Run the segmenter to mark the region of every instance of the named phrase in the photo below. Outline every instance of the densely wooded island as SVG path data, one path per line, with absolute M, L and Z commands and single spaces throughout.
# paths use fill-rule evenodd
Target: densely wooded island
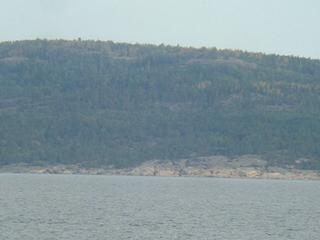
M 146 164 L 157 161 L 161 170 L 169 162 L 179 166 L 183 159 L 187 159 L 187 165 L 179 173 L 188 172 L 194 164 L 197 168 L 214 175 L 222 174 L 219 169 L 223 158 L 232 161 L 248 155 L 255 156 L 265 162 L 262 171 L 275 168 L 305 170 L 320 170 L 320 60 L 227 50 L 186 48 L 180 47 L 131 44 L 96 41 L 35 40 L 0 43 L 0 165 L 4 168 L 9 165 L 43 166 L 51 171 L 49 166 L 76 166 L 80 169 L 99 169 L 111 166 L 115 169 L 145 169 Z M 201 163 L 213 156 L 223 156 L 209 168 Z M 246 167 L 256 168 L 254 164 Z

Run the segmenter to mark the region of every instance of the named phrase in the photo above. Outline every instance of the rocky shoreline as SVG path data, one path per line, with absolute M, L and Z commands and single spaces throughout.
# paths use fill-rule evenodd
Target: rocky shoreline
M 320 171 L 311 170 L 289 169 L 271 167 L 267 168 L 259 166 L 241 166 L 237 167 L 219 166 L 202 166 L 198 164 L 195 166 L 189 165 L 187 166 L 180 162 L 178 164 L 172 162 L 160 163 L 156 161 L 150 161 L 136 167 L 120 169 L 116 169 L 109 166 L 108 167 L 92 168 L 85 168 L 78 165 L 65 165 L 37 166 L 33 166 L 21 164 L 17 165 L 9 165 L 0 167 L 0 173 L 15 173 L 38 174 L 69 174 L 92 175 L 109 175 L 132 176 L 152 176 L 175 177 L 204 177 L 227 178 L 241 178 L 264 179 L 302 180 L 320 180 Z

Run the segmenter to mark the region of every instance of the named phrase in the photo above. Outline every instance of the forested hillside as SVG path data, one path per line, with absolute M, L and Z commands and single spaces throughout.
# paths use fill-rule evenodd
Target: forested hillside
M 110 42 L 92 41 L 37 40 L 33 41 L 4 42 L 0 44 L 0 161 L 1 165 L 13 163 L 50 164 L 71 164 L 78 163 L 90 166 L 109 165 L 120 167 L 138 164 L 147 160 L 193 158 L 201 156 L 221 155 L 231 157 L 249 154 L 259 155 L 268 161 L 270 165 L 284 166 L 293 165 L 302 168 L 320 169 L 320 61 L 301 58 L 225 50 L 184 48 L 165 46 L 121 44 Z

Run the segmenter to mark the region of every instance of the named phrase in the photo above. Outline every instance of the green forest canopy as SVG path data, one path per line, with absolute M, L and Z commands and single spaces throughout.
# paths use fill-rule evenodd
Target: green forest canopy
M 91 166 L 106 165 L 113 165 L 117 167 L 132 166 L 151 159 L 172 160 L 197 156 L 223 155 L 231 157 L 249 154 L 256 154 L 267 160 L 270 165 L 283 166 L 294 165 L 297 159 L 306 158 L 311 160 L 298 167 L 320 169 L 320 61 L 303 58 L 226 50 L 185 48 L 179 47 L 130 44 L 96 41 L 35 40 L 0 43 L 0 164 L 22 163 L 39 164 L 82 164 Z

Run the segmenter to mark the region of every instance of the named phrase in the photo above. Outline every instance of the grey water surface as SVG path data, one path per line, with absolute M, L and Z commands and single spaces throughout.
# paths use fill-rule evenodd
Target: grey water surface
M 0 174 L 0 240 L 29 240 L 33 239 L 46 240 L 62 239 L 69 240 L 83 240 L 108 239 L 113 240 L 132 239 L 143 240 L 171 239 L 254 240 L 272 239 L 283 240 L 313 240 L 320 239 L 320 182 L 312 181 L 241 180 L 236 179 L 192 178 L 141 177 L 90 176 L 77 175 L 26 175 Z

